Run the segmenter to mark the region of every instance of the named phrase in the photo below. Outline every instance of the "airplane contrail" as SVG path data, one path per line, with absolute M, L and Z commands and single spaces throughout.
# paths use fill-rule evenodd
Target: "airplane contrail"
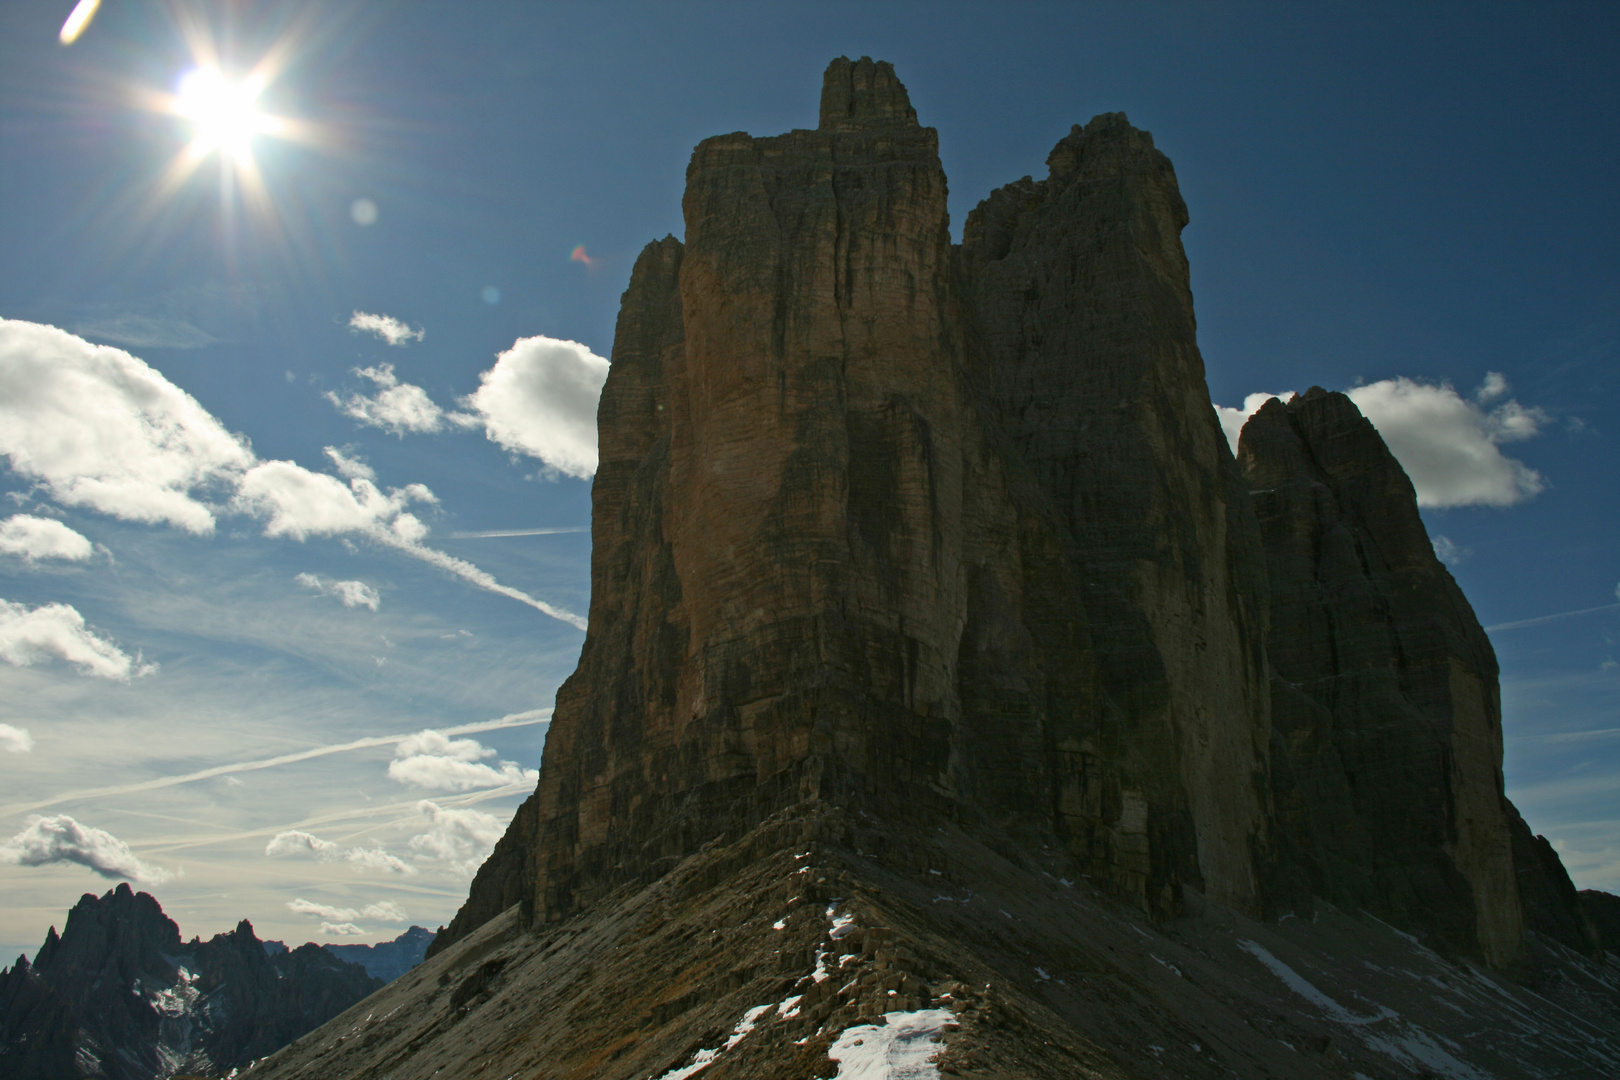
M 1589 608 L 1537 617 L 1529 619 L 1493 625 L 1483 628 L 1488 632 L 1510 630 L 1539 625 L 1571 617 L 1605 611 L 1620 609 L 1620 603 L 1615 603 Z
M 573 527 L 471 531 L 463 531 L 444 534 L 451 539 L 472 539 L 514 537 L 582 533 L 590 531 L 588 526 Z
M 409 733 L 368 737 L 344 743 L 327 745 L 273 757 L 212 767 L 186 774 L 156 778 L 130 784 L 70 792 L 31 803 L 19 803 L 0 807 L 0 816 L 7 816 L 73 801 L 159 789 L 233 773 L 259 770 L 333 754 L 398 743 L 417 733 Z M 553 709 L 547 708 L 512 714 L 493 720 L 470 723 L 437 730 L 446 735 L 469 734 L 532 725 L 549 722 Z
M 139 849 L 148 855 L 160 855 L 183 849 L 208 846 L 257 837 L 273 836 L 284 831 L 309 829 L 339 823 L 393 815 L 392 820 L 338 835 L 333 842 L 346 843 L 370 830 L 408 822 L 415 819 L 414 809 L 421 801 L 429 801 L 444 808 L 459 808 L 514 795 L 527 795 L 533 791 L 533 785 L 519 783 L 460 794 L 424 794 L 399 802 L 361 807 L 309 817 L 298 821 L 200 837 L 159 838 L 131 843 L 131 847 Z

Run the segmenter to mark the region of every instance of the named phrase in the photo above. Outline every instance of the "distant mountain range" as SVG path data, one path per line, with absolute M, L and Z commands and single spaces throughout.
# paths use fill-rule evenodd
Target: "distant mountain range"
M 31 964 L 25 956 L 0 973 L 0 1075 L 9 1080 L 59 1080 L 70 1077 L 104 1077 L 108 1080 L 143 1080 L 187 1074 L 222 1075 L 247 1066 L 339 1014 L 418 963 L 435 934 L 415 925 L 395 940 L 374 945 L 304 945 L 290 949 L 280 941 L 260 941 L 248 921 L 205 942 L 195 938 L 186 943 L 154 897 L 121 884 L 101 897 L 85 894 L 69 913 L 62 935 L 53 926 Z

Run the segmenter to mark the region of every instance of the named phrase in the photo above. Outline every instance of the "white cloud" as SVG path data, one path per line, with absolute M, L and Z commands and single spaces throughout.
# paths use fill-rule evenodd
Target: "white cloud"
M 81 824 L 68 815 L 41 816 L 29 815 L 22 830 L 0 847 L 0 861 L 22 866 L 34 867 L 64 863 L 81 865 L 108 879 L 126 879 L 139 883 L 154 884 L 166 881 L 173 877 L 169 871 L 141 862 L 125 843 L 106 831 Z
M 313 854 L 325 860 L 337 857 L 337 853 L 341 851 L 340 845 L 320 839 L 309 833 L 296 830 L 278 832 L 267 845 L 265 851 L 266 856 L 275 856 Z
M 1379 432 L 1412 481 L 1420 506 L 1440 508 L 1471 505 L 1510 506 L 1542 492 L 1545 482 L 1538 472 L 1500 452 L 1500 444 L 1533 438 L 1549 419 L 1541 409 L 1525 407 L 1511 399 L 1487 409 L 1488 404 L 1508 393 L 1508 383 L 1500 373 L 1490 372 L 1471 400 L 1462 396 L 1448 383 L 1430 384 L 1399 377 L 1356 387 L 1345 392 Z M 1234 449 L 1243 423 L 1272 395 L 1248 394 L 1241 410 L 1217 406 L 1222 425 Z
M 596 419 L 597 405 L 610 363 L 578 342 L 536 336 L 518 339 L 510 350 L 500 353 L 493 368 L 481 375 L 481 387 L 462 402 L 484 426 L 487 437 L 508 450 L 537 458 L 560 472 L 580 478 L 593 476 L 598 462 Z
M 300 573 L 294 578 L 298 583 L 321 594 L 334 596 L 347 608 L 366 607 L 374 612 L 378 610 L 380 602 L 379 592 L 373 587 L 358 580 L 329 581 L 308 573 Z
M 371 466 L 357 456 L 353 456 L 335 447 L 324 447 L 324 453 L 333 463 L 339 474 L 346 479 L 363 479 L 375 482 L 377 477 Z
M 325 397 L 343 413 L 365 425 L 384 429 L 402 437 L 407 433 L 429 433 L 441 430 L 445 426 L 446 414 L 420 386 L 400 382 L 395 375 L 393 365 L 384 363 L 378 366 L 354 369 L 354 374 L 370 380 L 378 387 L 378 392 L 371 396 L 353 392 L 344 399 L 334 392 L 328 392 Z
M 420 328 L 413 330 L 404 322 L 391 316 L 366 313 L 355 310 L 348 324 L 351 329 L 373 334 L 392 346 L 403 346 L 412 341 L 422 341 L 426 332 Z
M 447 809 L 424 799 L 417 804 L 417 813 L 431 824 L 431 829 L 412 838 L 409 845 L 422 858 L 440 861 L 461 877 L 471 877 L 487 858 L 505 830 L 500 820 L 492 815 L 471 809 Z
M 42 660 L 56 658 L 77 665 L 84 674 L 124 681 L 156 672 L 158 665 L 142 663 L 139 654 L 133 657 L 86 628 L 84 619 L 76 609 L 66 604 L 54 603 L 30 609 L 23 605 L 0 599 L 0 659 L 18 666 L 27 666 Z
M 390 922 L 404 922 L 409 916 L 398 906 L 389 900 L 369 905 L 360 910 L 331 906 L 296 898 L 285 905 L 296 914 L 308 914 L 325 920 L 350 922 L 361 918 Z
M 586 620 L 501 583 L 477 566 L 420 544 L 429 529 L 406 507 L 415 502 L 436 503 L 435 495 L 421 483 L 381 491 L 369 467 L 331 447 L 326 452 L 347 481 L 285 461 L 258 461 L 245 442 L 232 435 L 196 402 L 139 359 L 117 349 L 93 344 L 54 327 L 0 318 L 0 450 L 19 474 L 38 480 L 61 502 L 86 506 L 127 519 L 169 523 L 196 533 L 210 533 L 215 526 L 214 508 L 192 497 L 196 489 L 209 485 L 236 486 L 231 508 L 266 520 L 265 534 L 303 540 L 310 536 L 358 534 L 432 564 L 480 588 L 515 599 L 583 630 Z
M 1508 506 L 1529 499 L 1544 489 L 1544 481 L 1536 471 L 1500 453 L 1499 444 L 1533 438 L 1548 418 L 1542 410 L 1524 407 L 1511 399 L 1487 411 L 1485 403 L 1506 393 L 1506 381 L 1499 373 L 1490 373 L 1475 400 L 1463 399 L 1449 384 L 1429 385 L 1400 377 L 1350 389 L 1347 394 L 1376 427 L 1412 479 L 1420 506 L 1447 507 L 1470 505 Z
M 389 854 L 379 848 L 352 847 L 346 848 L 339 844 L 324 840 L 304 831 L 291 830 L 277 833 L 266 846 L 265 854 L 270 857 L 311 855 L 323 862 L 345 861 L 358 870 L 379 870 L 396 873 L 415 874 L 416 869 L 395 856 Z
M 1470 549 L 1457 544 L 1445 536 L 1438 535 L 1432 538 L 1431 543 L 1436 556 L 1443 562 L 1449 565 L 1456 565 L 1464 561 L 1472 554 Z
M 352 923 L 335 924 L 328 922 L 323 922 L 320 929 L 321 933 L 330 936 L 360 936 L 365 933 L 360 927 Z
M 75 325 L 75 334 L 139 348 L 153 347 L 179 349 L 193 349 L 216 343 L 219 339 L 182 319 L 138 314 L 123 314 Z
M 25 514 L 17 514 L 0 523 L 0 553 L 18 555 L 28 560 L 59 559 L 82 562 L 91 556 L 93 548 L 88 539 L 59 521 Z
M 9 753 L 25 753 L 30 752 L 35 744 L 32 736 L 28 729 L 15 727 L 9 724 L 0 723 L 0 748 Z
M 233 477 L 252 462 L 252 452 L 191 397 L 139 359 L 117 348 L 95 345 L 55 327 L 0 318 L 0 449 L 17 473 L 43 484 L 60 503 L 89 507 L 128 520 L 169 524 L 201 535 L 212 532 L 215 522 L 211 508 L 194 496 L 196 489 Z
M 243 476 L 233 506 L 255 516 L 268 519 L 264 533 L 269 536 L 287 536 L 301 541 L 310 536 L 362 533 L 391 544 L 412 543 L 426 535 L 427 528 L 405 508 L 414 501 L 433 503 L 438 500 L 424 485 L 412 484 L 383 493 L 374 482 L 356 474 L 346 483 L 328 474 L 313 472 L 289 461 L 270 461 L 255 466 Z
M 514 784 L 535 784 L 538 780 L 538 770 L 524 770 L 517 762 L 499 761 L 498 768 L 484 763 L 483 759 L 494 757 L 495 751 L 472 739 L 450 739 L 438 731 L 425 730 L 397 744 L 395 751 L 396 759 L 388 765 L 387 775 L 395 781 L 431 790 L 446 791 L 464 791 Z

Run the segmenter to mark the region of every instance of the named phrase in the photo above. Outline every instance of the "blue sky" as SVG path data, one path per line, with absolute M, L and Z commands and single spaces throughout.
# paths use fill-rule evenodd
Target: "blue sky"
M 1034 173 L 1070 124 L 1122 110 L 1172 158 L 1193 220 L 1185 233 L 1211 395 L 1222 406 L 1315 384 L 1354 392 L 1419 481 L 1427 519 L 1500 654 L 1509 792 L 1583 885 L 1620 891 L 1620 573 L 1615 496 L 1620 463 L 1620 86 L 1613 77 L 1620 19 L 1612 5 L 374 3 L 185 5 L 109 0 L 71 48 L 57 41 L 71 2 L 0 8 L 0 351 L 0 561 L 0 950 L 30 953 L 80 893 L 142 874 L 187 935 L 215 933 L 247 916 L 265 937 L 374 941 L 454 913 L 472 867 L 534 781 L 548 710 L 583 637 L 565 617 L 588 609 L 589 407 L 631 262 L 646 241 L 681 231 L 680 198 L 690 147 L 709 134 L 814 126 L 822 67 L 837 54 L 890 59 L 942 145 L 954 228 L 991 188 Z M 168 110 L 182 78 L 211 47 L 236 74 L 275 59 L 259 105 L 284 125 L 252 142 L 256 179 L 222 168 L 217 154 L 178 174 L 194 125 Z M 49 433 L 75 432 L 88 449 L 70 454 Z

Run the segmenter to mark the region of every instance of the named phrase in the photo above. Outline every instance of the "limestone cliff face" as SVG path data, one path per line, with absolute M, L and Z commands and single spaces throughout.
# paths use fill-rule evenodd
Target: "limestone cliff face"
M 1523 925 L 1501 769 L 1502 751 L 1496 661 L 1489 640 L 1427 538 L 1411 483 L 1376 431 L 1346 396 L 1314 389 L 1285 405 L 1273 398 L 1244 427 L 1238 455 L 1251 486 L 1270 568 L 1275 773 L 1279 823 L 1315 894 L 1366 908 L 1400 925 L 1425 930 L 1456 947 L 1479 947 L 1493 963 L 1510 961 L 1519 951 Z
M 1260 896 L 1253 856 L 1264 848 L 1269 727 L 1264 654 L 1264 572 L 1246 492 L 1209 404 L 1180 232 L 1188 219 L 1170 161 L 1120 114 L 1107 114 L 1073 130 L 1050 154 L 1046 181 L 1023 180 L 996 191 L 967 218 L 960 258 L 971 343 L 989 362 L 1000 426 L 1060 521 L 1097 653 L 1101 711 L 1069 751 L 1076 762 L 1062 807 L 1076 850 L 1101 872 L 1130 870 L 1134 889 L 1165 891 L 1179 882 L 1198 883 L 1222 901 L 1249 907 Z
M 884 821 L 888 860 L 920 859 L 918 839 L 949 820 L 1016 858 L 1046 859 L 1153 914 L 1174 913 L 1192 889 L 1251 914 L 1327 896 L 1503 963 L 1518 955 L 1523 881 L 1555 900 L 1567 891 L 1533 865 L 1516 886 L 1492 650 L 1458 590 L 1432 554 L 1405 474 L 1345 397 L 1318 393 L 1263 409 L 1244 435 L 1241 472 L 1218 427 L 1205 382 L 1180 231 L 1188 219 L 1169 160 L 1118 113 L 1073 129 L 1050 154 L 1048 176 L 998 189 L 968 217 L 961 246 L 951 247 L 938 148 L 888 64 L 838 59 L 826 71 L 819 127 L 764 139 L 733 133 L 701 142 L 687 171 L 685 243 L 666 237 L 641 253 L 626 290 L 599 412 L 600 464 L 593 491 L 592 611 L 578 670 L 559 691 L 538 785 L 434 949 L 447 949 L 513 903 L 539 925 L 563 919 L 791 808 L 839 807 L 846 821 Z
M 1088 872 L 1149 908 L 1174 909 L 1183 883 L 1252 905 L 1266 741 L 1259 613 L 1239 610 L 1237 580 L 1247 570 L 1225 554 L 1248 518 L 1211 414 L 1191 331 L 1191 302 L 1177 233 L 1185 219 L 1167 161 L 1120 118 L 1104 118 L 1054 152 L 1054 190 L 1152 189 L 1116 243 L 1093 245 L 1087 233 L 1119 211 L 1117 196 L 1063 208 L 1072 245 L 1062 255 L 1106 293 L 1092 302 L 1054 285 L 1051 302 L 1074 340 L 1140 329 L 1108 355 L 1007 356 L 992 328 L 1011 280 L 979 246 L 953 256 L 935 132 L 920 125 L 891 67 L 866 60 L 835 62 L 826 73 L 819 128 L 770 138 L 733 134 L 700 143 L 688 171 L 685 245 L 666 239 L 643 252 L 626 293 L 600 414 L 601 464 L 593 494 L 593 604 L 580 667 L 560 693 L 532 812 L 536 916 L 554 920 L 788 804 L 823 798 L 919 821 L 938 813 L 1068 848 Z M 1135 420 L 1089 428 L 1087 387 L 1063 389 L 1065 446 L 1053 450 L 1032 435 L 1044 417 L 1018 414 L 1017 393 L 1063 367 L 1124 358 L 1138 370 L 1112 389 Z M 1100 458 L 1120 432 L 1129 433 L 1113 471 L 1145 470 L 1150 500 L 1086 512 L 1081 457 Z M 495 883 L 521 879 L 521 853 L 507 852 L 442 941 L 447 945 L 511 896 Z M 1110 667 L 1102 678 L 1091 649 L 1095 624 L 1110 636 Z M 1230 767 L 1240 779 L 1218 794 L 1211 775 Z M 1181 529 L 1176 501 L 1195 503 L 1195 522 Z M 1096 537 L 1114 531 L 1114 548 L 1093 559 Z M 1137 257 L 1138 233 L 1153 249 L 1146 268 Z M 1163 334 L 1160 307 L 1180 313 Z M 1092 623 L 1093 591 L 1106 618 Z

